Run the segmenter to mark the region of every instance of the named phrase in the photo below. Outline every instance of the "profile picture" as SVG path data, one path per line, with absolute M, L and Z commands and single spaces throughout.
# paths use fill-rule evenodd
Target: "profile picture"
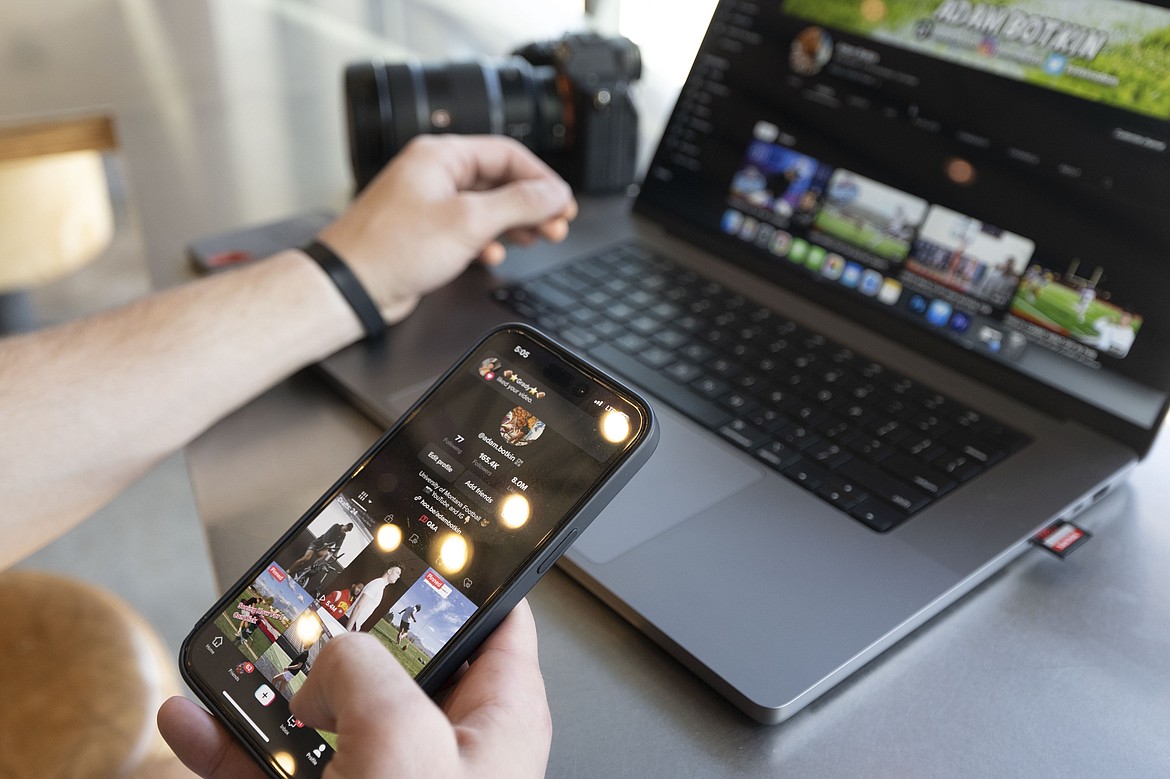
M 484 358 L 478 369 L 480 376 L 489 381 L 494 379 L 501 365 L 500 360 L 494 357 Z
M 524 446 L 539 438 L 545 428 L 545 424 L 524 408 L 517 406 L 508 412 L 501 423 L 500 432 L 507 444 L 514 446 Z
M 805 28 L 793 40 L 789 53 L 789 64 L 793 71 L 801 75 L 814 75 L 820 72 L 832 57 L 832 39 L 823 28 L 814 26 Z

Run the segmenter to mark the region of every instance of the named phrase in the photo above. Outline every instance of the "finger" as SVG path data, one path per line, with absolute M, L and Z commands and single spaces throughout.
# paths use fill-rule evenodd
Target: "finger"
M 567 221 L 562 218 L 556 218 L 537 228 L 517 228 L 506 231 L 500 239 L 489 243 L 481 250 L 478 258 L 481 263 L 492 266 L 501 264 L 506 257 L 507 245 L 516 245 L 524 247 L 532 246 L 539 240 L 543 239 L 553 243 L 558 243 L 564 240 L 567 236 L 569 228 Z
M 492 241 L 483 248 L 480 253 L 478 258 L 481 263 L 490 266 L 495 266 L 501 264 L 506 257 L 506 248 L 502 242 L 498 241 Z
M 561 217 L 555 217 L 538 226 L 515 228 L 506 232 L 502 238 L 508 243 L 525 246 L 531 245 L 540 240 L 544 240 L 554 243 L 559 243 L 567 237 L 569 230 L 569 225 L 567 220 Z
M 529 247 L 535 244 L 539 239 L 539 233 L 533 228 L 521 228 L 508 231 L 503 235 L 501 240 L 507 245 L 512 246 Z
M 291 701 L 291 711 L 308 726 L 336 732 L 347 748 L 333 760 L 344 760 L 337 768 L 338 775 L 346 775 L 345 766 L 385 762 L 389 754 L 402 765 L 419 758 L 417 745 L 452 737 L 444 715 L 379 641 L 368 634 L 348 634 L 331 640 L 320 653 L 305 683 Z
M 450 139 L 454 141 L 453 148 L 443 150 L 443 159 L 452 166 L 451 170 L 460 188 L 468 190 L 496 187 L 515 180 L 544 178 L 560 180 L 560 176 L 546 163 L 518 141 L 509 137 L 489 136 L 446 136 L 443 140 Z
M 558 243 L 562 241 L 568 236 L 570 218 L 559 217 L 550 220 L 541 225 L 538 229 L 541 236 L 546 240 L 554 243 Z
M 466 220 L 465 224 L 475 233 L 486 233 L 494 237 L 509 229 L 524 228 L 537 228 L 550 220 L 561 218 L 573 201 L 571 190 L 562 180 L 551 178 L 515 180 L 490 190 L 475 192 L 465 192 L 460 195 L 460 207 L 464 212 L 461 216 Z
M 207 712 L 187 699 L 176 696 L 164 702 L 157 715 L 158 728 L 164 739 L 187 768 L 205 779 L 262 779 L 265 775 L 253 759 L 231 735 Z
M 562 217 L 556 217 L 537 227 L 525 227 L 508 230 L 497 240 L 489 243 L 480 251 L 479 261 L 488 265 L 498 265 L 505 259 L 507 245 L 531 246 L 541 239 L 554 243 L 559 243 L 567 237 L 569 229 L 568 220 Z

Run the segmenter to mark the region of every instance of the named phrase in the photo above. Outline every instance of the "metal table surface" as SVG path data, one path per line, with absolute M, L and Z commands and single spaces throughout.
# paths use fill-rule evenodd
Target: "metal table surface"
M 1165 562 L 1170 537 L 1163 511 L 1170 446 L 1162 444 L 1122 490 L 1083 516 L 1096 537 L 1064 562 L 1037 550 L 1028 554 L 784 725 L 755 725 L 559 570 L 551 571 L 530 595 L 539 627 L 542 663 L 555 722 L 549 776 L 1164 776 L 1170 774 L 1170 749 L 1163 732 L 1170 713 L 1167 610 L 1161 601 L 1170 581 Z M 234 580 L 372 441 L 380 431 L 307 373 L 273 390 L 205 435 L 187 450 L 195 493 L 222 581 Z
M 1163 440 L 1124 488 L 1083 517 L 1097 537 L 1065 562 L 1032 551 L 787 723 L 773 727 L 755 725 L 571 580 L 555 569 L 532 591 L 555 730 L 549 776 L 1170 776 L 1170 668 L 1170 618 L 1163 599 L 1170 590 L 1169 441 Z M 182 250 L 195 237 L 312 208 L 339 208 L 349 192 L 339 74 L 346 61 L 374 54 L 397 56 L 408 29 L 414 51 L 455 57 L 477 49 L 506 47 L 543 34 L 524 27 L 509 41 L 459 23 L 473 5 L 454 2 L 368 2 L 69 0 L 34 9 L 10 3 L 0 12 L 1 120 L 98 109 L 115 115 L 121 143 L 118 159 L 156 286 L 167 286 L 189 277 Z M 276 387 L 209 431 L 186 451 L 193 487 L 220 581 L 227 587 L 372 441 L 380 431 L 308 373 Z

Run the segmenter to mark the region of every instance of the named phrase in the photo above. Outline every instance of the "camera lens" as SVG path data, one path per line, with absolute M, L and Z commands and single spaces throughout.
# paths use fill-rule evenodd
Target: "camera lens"
M 376 62 L 352 64 L 346 68 L 345 82 L 351 161 L 359 190 L 364 187 L 390 158 L 414 136 L 424 133 L 494 134 L 514 137 L 539 155 L 561 151 L 566 143 L 572 108 L 552 66 L 535 66 L 520 57 L 512 57 L 495 66 L 474 62 L 427 66 L 416 63 L 390 64 Z

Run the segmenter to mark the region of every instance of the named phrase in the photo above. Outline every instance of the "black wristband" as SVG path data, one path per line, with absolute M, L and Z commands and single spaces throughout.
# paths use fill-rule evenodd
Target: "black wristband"
M 386 325 L 377 306 L 365 288 L 350 268 L 334 251 L 319 240 L 315 240 L 300 248 L 304 253 L 316 262 L 328 275 L 357 316 L 367 336 L 374 339 L 379 336 L 386 330 Z

